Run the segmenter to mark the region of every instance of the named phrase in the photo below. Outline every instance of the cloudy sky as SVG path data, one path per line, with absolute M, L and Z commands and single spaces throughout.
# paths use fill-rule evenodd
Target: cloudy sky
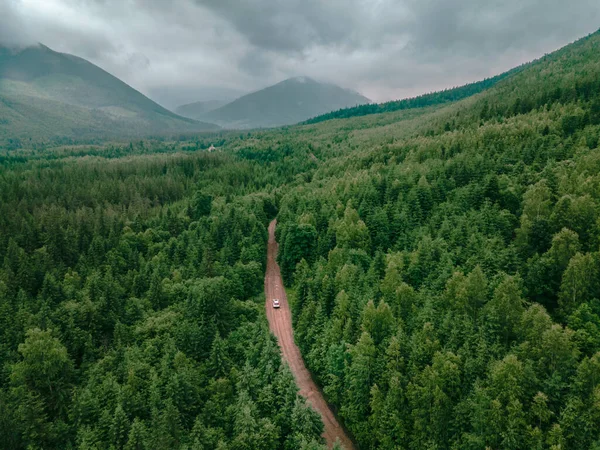
M 596 0 L 0 0 L 0 44 L 18 46 L 40 42 L 56 50 L 81 56 L 97 64 L 169 108 L 187 102 L 232 96 L 264 87 L 292 76 L 306 75 L 356 90 L 377 101 L 401 98 L 457 85 L 491 76 L 551 51 L 600 28 L 600 1 Z

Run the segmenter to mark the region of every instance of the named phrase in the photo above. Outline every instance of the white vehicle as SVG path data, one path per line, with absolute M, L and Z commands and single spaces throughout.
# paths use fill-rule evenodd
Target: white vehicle
M 277 299 L 273 299 L 273 308 L 277 308 L 276 309 L 280 308 L 280 301 Z

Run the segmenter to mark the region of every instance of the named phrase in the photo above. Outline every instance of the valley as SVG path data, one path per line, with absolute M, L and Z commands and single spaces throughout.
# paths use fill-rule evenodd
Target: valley
M 402 100 L 373 104 L 358 93 L 298 76 L 224 104 L 191 103 L 179 111 L 201 119 L 185 118 L 162 107 L 94 64 L 41 46 L 0 54 L 0 449 L 209 450 L 439 449 L 574 450 L 600 448 L 600 35 L 599 30 L 544 56 L 482 81 Z M 294 47 L 304 34 L 289 24 L 277 50 L 269 34 L 267 57 L 282 50 L 278 68 L 291 66 L 292 55 L 309 65 L 311 52 Z M 237 27 L 231 38 L 238 44 L 251 8 L 231 18 Z M 209 16 L 221 26 L 228 21 L 220 3 Z M 250 33 L 253 49 L 263 42 L 260 35 Z M 317 39 L 329 43 L 340 27 Z M 178 11 L 185 16 L 201 6 Z

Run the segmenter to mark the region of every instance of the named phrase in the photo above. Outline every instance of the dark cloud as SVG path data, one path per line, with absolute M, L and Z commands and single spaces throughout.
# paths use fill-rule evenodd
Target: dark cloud
M 223 0 L 0 0 L 0 42 L 13 45 L 41 42 L 53 48 L 87 58 L 170 107 L 189 101 L 221 98 L 229 94 L 255 90 L 291 76 L 306 75 L 358 90 L 370 98 L 382 100 L 416 94 L 472 81 L 496 74 L 568 43 L 597 29 L 600 24 L 600 2 L 594 0 Z
M 380 47 L 390 35 L 401 35 L 404 26 L 409 23 L 410 12 L 405 2 L 392 0 L 372 0 L 248 0 L 241 2 L 234 0 L 194 0 L 199 4 L 211 10 L 228 22 L 254 46 L 270 51 L 289 54 L 299 58 L 312 48 L 319 46 L 342 52 L 350 52 L 358 48 L 376 49 Z
M 242 2 L 235 0 L 197 0 L 197 3 L 210 9 L 229 22 L 256 47 L 281 52 L 302 52 L 308 47 L 315 45 L 328 45 L 341 42 L 349 37 L 356 25 L 354 18 L 348 11 L 352 11 L 353 0 L 348 0 L 345 9 L 338 1 L 325 2 L 314 0 L 249 0 Z
M 463 55 L 493 56 L 509 50 L 537 50 L 539 46 L 547 46 L 562 45 L 600 27 L 600 3 L 595 0 L 577 0 L 573 1 L 555 0 L 491 0 L 484 2 L 477 0 L 411 0 L 412 19 L 409 25 L 412 50 L 430 55 L 450 52 Z

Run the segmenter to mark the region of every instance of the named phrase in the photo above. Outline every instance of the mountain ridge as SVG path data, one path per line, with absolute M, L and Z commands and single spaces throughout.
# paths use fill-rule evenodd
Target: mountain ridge
M 109 137 L 124 136 L 140 136 L 170 132 L 180 132 L 201 131 L 218 129 L 217 125 L 200 122 L 180 116 L 159 105 L 123 81 L 101 68 L 78 56 L 57 52 L 44 45 L 40 44 L 17 50 L 0 49 L 0 137 L 36 137 L 101 135 Z
M 369 103 L 369 99 L 354 91 L 340 87 L 334 84 L 320 82 L 305 76 L 297 76 L 245 95 L 223 106 L 208 113 L 204 118 L 225 127 L 238 128 L 264 128 L 296 124 L 317 114 L 331 111 L 346 106 Z

